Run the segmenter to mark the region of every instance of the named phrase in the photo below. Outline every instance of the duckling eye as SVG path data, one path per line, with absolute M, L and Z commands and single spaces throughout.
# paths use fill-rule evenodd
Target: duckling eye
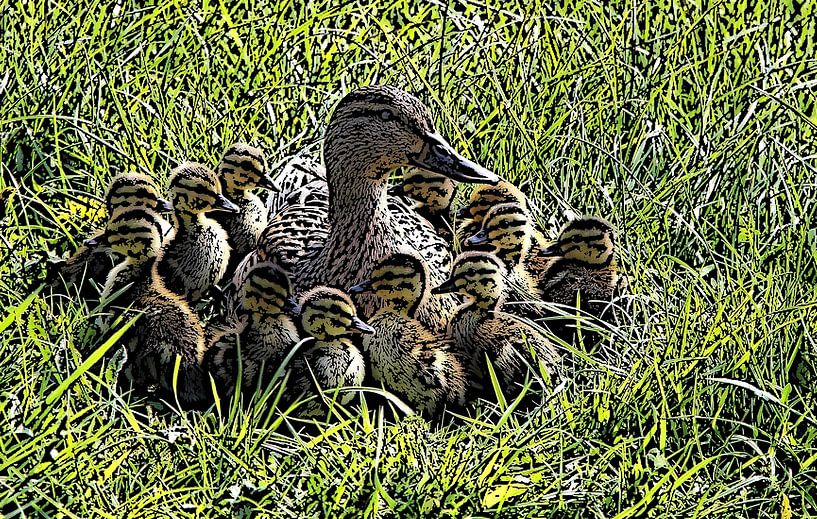
M 391 111 L 387 110 L 383 110 L 380 114 L 380 116 L 383 121 L 387 121 L 391 120 L 394 116 L 394 115 Z

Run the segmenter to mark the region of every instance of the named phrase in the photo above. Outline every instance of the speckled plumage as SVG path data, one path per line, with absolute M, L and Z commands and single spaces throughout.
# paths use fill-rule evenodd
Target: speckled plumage
M 390 256 L 375 266 L 371 279 L 350 289 L 351 292 L 370 291 L 387 303 L 370 318 L 369 323 L 376 330 L 375 334 L 364 337 L 363 346 L 368 356 L 372 377 L 388 390 L 407 400 L 419 413 L 432 416 L 438 415 L 445 406 L 461 406 L 465 404 L 466 382 L 467 375 L 463 367 L 463 363 L 456 350 L 456 344 L 442 333 L 435 333 L 414 317 L 420 303 L 428 297 L 426 282 L 428 274 L 422 259 L 416 252 L 407 250 Z
M 307 258 L 296 274 L 296 289 L 301 291 L 317 285 L 326 285 L 345 288 L 368 277 L 377 261 L 403 247 L 419 250 L 431 270 L 430 277 L 434 282 L 443 280 L 450 262 L 447 244 L 435 232 L 430 224 L 408 208 L 393 215 L 387 194 L 389 173 L 397 167 L 420 164 L 466 181 L 495 181 L 494 175 L 461 157 L 435 132 L 428 112 L 419 100 L 395 87 L 373 86 L 360 89 L 347 95 L 336 108 L 328 126 L 324 143 L 324 153 L 329 191 L 329 232 L 325 245 Z M 419 308 L 418 319 L 437 328 L 454 309 L 453 298 L 436 298 Z M 382 301 L 363 294 L 355 299 L 363 315 L 371 315 L 382 306 Z
M 177 167 L 171 175 L 169 195 L 174 207 L 173 221 L 177 233 L 164 245 L 158 270 L 170 290 L 185 297 L 192 302 L 198 301 L 220 280 L 227 270 L 230 254 L 227 234 L 217 222 L 207 216 L 208 212 L 218 210 L 236 210 L 235 206 L 221 194 L 221 186 L 213 172 L 200 164 L 188 163 Z

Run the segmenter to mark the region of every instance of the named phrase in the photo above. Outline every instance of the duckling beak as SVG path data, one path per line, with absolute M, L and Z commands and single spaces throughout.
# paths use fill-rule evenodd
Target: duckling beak
M 298 304 L 296 299 L 292 296 L 285 298 L 283 307 L 283 311 L 289 315 L 296 316 L 300 314 L 300 307 Z
M 218 195 L 215 203 L 211 210 L 218 211 L 224 211 L 230 213 L 235 213 L 239 211 L 239 207 L 222 195 Z
M 558 242 L 554 242 L 550 244 L 549 243 L 548 247 L 539 251 L 539 255 L 545 257 L 550 257 L 561 256 L 562 252 Z
M 409 157 L 409 164 L 446 176 L 454 180 L 469 183 L 484 183 L 495 184 L 499 182 L 499 177 L 492 172 L 459 154 L 442 136 L 435 132 L 427 134 L 423 137 L 424 145 L 421 151 L 417 154 Z
M 372 285 L 371 280 L 366 280 L 353 286 L 349 288 L 347 292 L 351 295 L 360 294 L 372 290 Z
M 470 237 L 466 240 L 466 244 L 471 247 L 481 245 L 488 241 L 487 233 L 485 231 L 481 231 L 476 234 Z
M 91 247 L 105 246 L 108 242 L 107 235 L 99 235 L 88 239 L 84 243 L 86 246 Z
M 431 293 L 435 295 L 450 293 L 456 292 L 457 290 L 455 283 L 453 279 L 449 279 L 439 286 L 432 288 Z
M 173 206 L 171 202 L 160 197 L 157 201 L 158 202 L 157 207 L 157 211 L 164 213 L 173 212 Z
M 279 192 L 280 190 L 271 177 L 267 175 L 263 175 L 258 182 L 258 186 L 265 189 L 275 192 Z
M 357 317 L 353 317 L 352 320 L 351 327 L 354 331 L 368 335 L 372 335 L 376 333 L 375 329 Z

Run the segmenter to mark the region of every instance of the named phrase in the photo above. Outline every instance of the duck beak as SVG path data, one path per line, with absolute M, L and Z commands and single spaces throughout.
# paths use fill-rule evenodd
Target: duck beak
M 470 209 L 470 207 L 471 206 L 467 205 L 462 207 L 456 212 L 456 218 L 459 219 L 464 219 L 471 218 Z
M 293 296 L 289 296 L 288 298 L 284 299 L 284 306 L 282 309 L 284 312 L 290 315 L 298 315 L 302 310 L 298 307 L 298 303 Z
M 108 244 L 108 239 L 106 235 L 102 234 L 102 235 L 95 236 L 87 240 L 83 243 L 88 247 L 92 247 L 105 246 Z
M 448 142 L 435 132 L 427 134 L 423 137 L 424 145 L 422 149 L 418 154 L 409 156 L 409 164 L 432 172 L 437 173 L 458 181 L 469 183 L 484 183 L 495 184 L 499 182 L 499 177 L 487 169 L 467 159 L 458 153 Z
M 448 293 L 452 293 L 457 291 L 454 280 L 453 279 L 449 279 L 439 286 L 432 288 L 431 293 L 435 295 L 443 294 Z
M 173 211 L 173 206 L 171 202 L 160 197 L 157 201 L 157 211 L 164 213 L 168 213 Z
M 371 335 L 375 334 L 375 329 L 357 317 L 353 317 L 351 325 L 351 328 L 356 332 L 364 334 Z
M 263 175 L 258 182 L 258 186 L 265 189 L 275 192 L 279 192 L 280 190 L 273 180 L 269 175 Z
M 230 213 L 237 213 L 239 210 L 238 206 L 222 195 L 218 195 L 216 198 L 216 202 L 212 208 L 212 210 L 217 211 L 224 211 Z
M 552 257 L 561 256 L 562 252 L 558 242 L 553 242 L 546 248 L 539 251 L 539 255 L 545 257 Z
M 470 237 L 466 240 L 466 244 L 472 247 L 484 244 L 488 241 L 487 233 L 485 231 L 481 231 L 476 234 Z
M 372 290 L 372 285 L 371 280 L 366 280 L 353 286 L 349 288 L 347 292 L 351 295 L 360 294 Z

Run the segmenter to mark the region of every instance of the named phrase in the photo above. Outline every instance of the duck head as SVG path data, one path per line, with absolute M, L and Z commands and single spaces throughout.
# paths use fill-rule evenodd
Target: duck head
M 415 166 L 461 182 L 495 183 L 500 180 L 495 174 L 458 153 L 451 144 L 436 131 L 428 109 L 415 97 L 402 90 L 391 86 L 379 85 L 364 87 L 349 93 L 341 100 L 330 119 L 324 144 L 324 154 L 330 191 L 336 186 L 344 165 L 353 165 L 356 175 L 377 183 L 386 181 L 390 171 L 402 166 Z
M 171 203 L 160 196 L 159 189 L 153 180 L 146 175 L 135 173 L 128 173 L 115 176 L 111 181 L 105 196 L 108 215 L 112 215 L 117 210 L 132 207 L 146 207 L 158 212 L 170 212 L 173 208 Z
M 237 206 L 222 194 L 221 184 L 213 171 L 203 165 L 195 163 L 185 163 L 175 168 L 171 173 L 168 193 L 176 214 L 198 215 L 211 211 L 224 211 L 233 213 L 239 210 Z
M 296 311 L 300 314 L 301 326 L 306 333 L 319 341 L 330 341 L 357 334 L 374 334 L 375 330 L 357 316 L 355 305 L 347 294 L 337 289 L 322 286 L 311 289 L 301 296 L 301 305 Z
M 402 181 L 393 185 L 389 190 L 389 194 L 395 196 L 405 196 L 425 207 L 432 213 L 436 214 L 449 210 L 456 192 L 455 182 L 448 177 L 417 168 L 413 168 L 405 172 Z
M 507 268 L 511 268 L 528 253 L 530 249 L 533 231 L 532 224 L 528 215 L 524 208 L 517 203 L 498 204 L 492 207 L 482 221 L 481 230 L 467 239 L 465 243 L 469 249 L 485 250 L 494 254 L 504 263 Z
M 428 273 L 427 265 L 415 251 L 405 250 L 398 253 L 394 253 L 377 263 L 369 279 L 349 288 L 349 294 L 372 293 L 384 300 L 392 311 L 412 316 L 425 296 Z
M 236 143 L 226 148 L 216 173 L 218 177 L 222 181 L 224 190 L 229 194 L 250 190 L 258 187 L 275 191 L 278 190 L 269 174 L 266 159 L 261 149 L 243 143 Z
M 253 266 L 249 271 L 241 288 L 240 298 L 243 310 L 251 314 L 267 317 L 276 317 L 290 314 L 294 309 L 296 304 L 292 296 L 292 284 L 288 276 L 280 267 L 270 262 L 262 262 Z
M 163 232 L 162 219 L 152 209 L 144 207 L 130 207 L 117 210 L 108 221 L 104 233 L 85 241 L 87 247 L 107 247 L 113 252 L 130 259 L 137 261 L 155 257 L 162 246 L 162 238 Z
M 610 265 L 614 259 L 615 247 L 615 234 L 612 225 L 606 220 L 596 217 L 582 217 L 569 222 L 564 226 L 555 242 L 549 247 L 540 253 L 546 256 L 556 256 L 576 261 L 590 266 L 601 267 Z
M 451 276 L 439 286 L 432 289 L 432 294 L 459 293 L 471 299 L 476 306 L 485 310 L 495 310 L 501 303 L 503 298 L 505 269 L 503 265 L 495 255 L 489 253 L 477 251 L 463 252 L 455 259 Z

